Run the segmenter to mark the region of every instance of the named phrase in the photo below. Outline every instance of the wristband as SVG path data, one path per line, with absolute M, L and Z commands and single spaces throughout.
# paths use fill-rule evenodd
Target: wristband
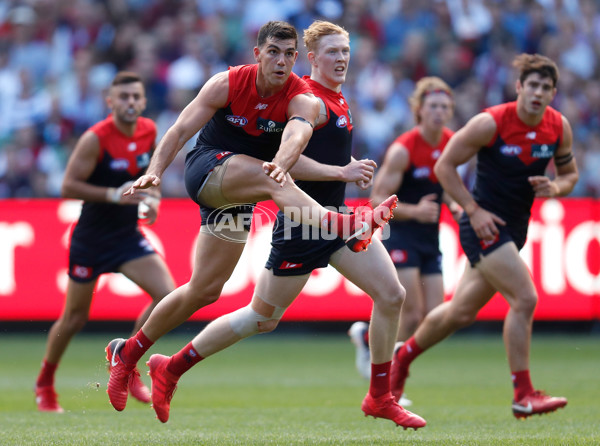
M 121 197 L 121 192 L 118 188 L 108 187 L 106 193 L 106 201 L 112 203 L 120 203 Z

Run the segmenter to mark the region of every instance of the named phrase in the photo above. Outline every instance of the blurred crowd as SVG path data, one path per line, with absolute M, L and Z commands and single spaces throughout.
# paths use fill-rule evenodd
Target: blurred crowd
M 354 125 L 354 157 L 380 160 L 391 140 L 414 124 L 407 100 L 416 81 L 427 74 L 441 76 L 455 91 L 456 110 L 452 128 L 457 129 L 484 107 L 515 99 L 512 59 L 518 52 L 541 53 L 554 59 L 560 67 L 559 91 L 553 105 L 571 121 L 581 179 L 573 195 L 600 197 L 600 9 L 598 0 L 162 0 L 5 0 L 0 3 L 0 197 L 58 197 L 66 162 L 80 134 L 109 113 L 103 100 L 108 85 L 118 70 L 134 70 L 144 78 L 149 102 L 145 115 L 157 121 L 160 138 L 210 75 L 241 63 L 253 63 L 252 51 L 258 28 L 268 20 L 287 20 L 301 32 L 315 19 L 326 19 L 344 26 L 351 34 L 352 57 L 344 93 L 352 106 Z M 182 180 L 184 153 L 194 145 L 191 140 L 164 175 L 162 193 L 166 196 L 186 196 Z M 299 75 L 310 74 L 302 42 L 295 72 Z

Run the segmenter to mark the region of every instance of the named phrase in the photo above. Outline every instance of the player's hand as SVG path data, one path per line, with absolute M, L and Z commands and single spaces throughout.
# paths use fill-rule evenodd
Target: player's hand
M 462 208 L 459 204 L 455 202 L 451 202 L 451 203 L 448 207 L 455 222 L 459 222 L 460 219 L 463 213 L 463 209 Z
M 367 159 L 361 160 L 353 160 L 342 168 L 343 176 L 345 182 L 361 182 L 371 184 L 373 177 L 375 168 L 378 167 L 374 160 Z
M 123 194 L 124 196 L 135 195 L 137 190 L 146 189 L 153 187 L 158 187 L 161 181 L 160 178 L 155 175 L 151 174 L 146 174 L 141 176 L 136 180 L 131 185 Z
M 270 176 L 273 179 L 283 187 L 287 181 L 287 172 L 282 168 L 276 164 L 272 162 L 263 162 L 263 169 L 266 175 Z
M 418 221 L 422 223 L 436 223 L 439 219 L 440 208 L 439 204 L 435 201 L 438 194 L 432 193 L 423 196 L 417 204 L 416 206 L 414 218 Z
M 138 208 L 138 218 L 144 223 L 148 225 L 154 224 L 158 216 L 160 203 L 160 199 L 143 193 L 143 200 L 139 203 Z
M 121 205 L 131 205 L 140 203 L 144 197 L 130 195 L 126 196 L 124 195 L 125 191 L 131 188 L 133 184 L 133 181 L 129 181 L 117 188 L 110 187 L 107 189 L 106 196 L 108 202 Z
M 532 176 L 527 178 L 535 193 L 535 197 L 540 198 L 542 197 L 547 198 L 556 197 L 559 193 L 559 189 L 557 184 L 545 176 Z
M 489 241 L 493 240 L 499 233 L 497 225 L 505 226 L 506 222 L 496 215 L 480 207 L 477 207 L 470 217 L 470 222 L 478 238 Z
M 361 190 L 365 190 L 371 187 L 373 182 L 372 178 L 371 180 L 368 181 L 360 180 L 355 183 Z

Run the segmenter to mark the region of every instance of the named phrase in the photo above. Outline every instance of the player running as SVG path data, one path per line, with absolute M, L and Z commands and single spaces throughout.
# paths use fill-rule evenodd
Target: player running
M 431 311 L 414 334 L 397 353 L 393 366 L 392 383 L 394 394 L 399 397 L 402 393 L 411 362 L 419 355 L 457 330 L 472 323 L 480 309 L 499 291 L 511 306 L 504 321 L 503 336 L 514 388 L 512 408 L 515 417 L 521 418 L 553 411 L 566 405 L 567 398 L 550 396 L 532 386 L 529 361 L 533 315 L 537 301 L 537 293 L 527 267 L 518 252 L 525 244 L 532 203 L 535 197 L 556 197 L 570 194 L 579 177 L 572 149 L 572 131 L 568 120 L 549 105 L 557 92 L 558 68 L 551 59 L 540 55 L 520 54 L 513 62 L 519 73 L 516 83 L 517 100 L 489 108 L 474 117 L 450 139 L 446 149 L 436 164 L 435 172 L 444 188 L 465 210 L 459 226 L 461 243 L 469 262 L 451 301 L 445 302 Z M 477 154 L 476 181 L 472 196 L 466 189 L 457 171 L 457 167 Z M 553 181 L 543 174 L 551 159 L 557 172 Z

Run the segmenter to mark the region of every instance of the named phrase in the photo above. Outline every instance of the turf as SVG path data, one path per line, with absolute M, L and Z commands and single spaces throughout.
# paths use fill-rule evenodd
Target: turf
M 110 406 L 105 391 L 108 376 L 102 350 L 113 334 L 81 334 L 73 340 L 58 372 L 56 386 L 65 414 L 38 413 L 35 408 L 32 389 L 46 341 L 43 335 L 0 334 L 0 445 L 387 445 L 391 444 L 444 445 L 600 445 L 600 339 L 596 336 L 535 336 L 532 348 L 532 373 L 535 385 L 570 399 L 567 407 L 552 414 L 516 421 L 509 410 L 512 391 L 500 335 L 457 335 L 437 346 L 414 363 L 406 391 L 415 404 L 410 409 L 428 419 L 428 426 L 418 431 L 403 430 L 387 420 L 364 418 L 359 405 L 369 385 L 354 371 L 354 349 L 344 334 L 284 334 L 275 333 L 249 339 L 198 365 L 183 377 L 173 400 L 170 421 L 164 425 L 155 419 L 153 409 L 131 400 L 125 411 L 118 413 Z M 178 335 L 167 335 L 150 351 L 171 354 L 190 339 Z

